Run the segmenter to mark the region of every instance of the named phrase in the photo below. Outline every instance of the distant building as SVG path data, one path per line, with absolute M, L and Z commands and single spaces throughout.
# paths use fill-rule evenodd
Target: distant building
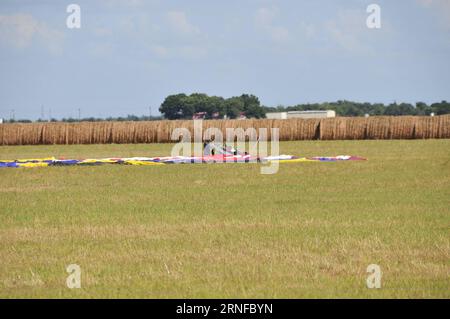
M 266 118 L 269 119 L 287 119 L 287 113 L 289 112 L 269 112 L 271 113 L 266 113 Z
M 192 119 L 195 120 L 202 119 L 202 120 L 206 118 L 208 114 L 207 112 L 198 112 L 193 114 Z M 219 119 L 220 115 L 220 113 L 219 112 L 215 112 L 211 114 L 211 118 L 214 119 Z
M 266 113 L 266 118 L 271 119 L 282 119 L 301 118 L 305 119 L 314 118 L 332 118 L 336 116 L 336 115 L 335 111 L 331 110 L 310 110 L 306 111 L 296 111 L 280 112 L 276 112 Z
M 211 116 L 212 118 L 213 119 L 218 119 L 220 115 L 220 113 L 218 112 L 214 112 L 214 114 L 213 112 Z
M 247 118 L 244 112 L 240 112 L 239 117 L 238 115 L 238 120 L 242 120 L 247 119 Z
M 205 119 L 205 118 L 207 114 L 207 112 L 198 112 L 196 113 L 192 116 L 193 121 L 194 120 L 201 119 Z
M 3 124 L 3 118 L 0 118 L 0 124 Z

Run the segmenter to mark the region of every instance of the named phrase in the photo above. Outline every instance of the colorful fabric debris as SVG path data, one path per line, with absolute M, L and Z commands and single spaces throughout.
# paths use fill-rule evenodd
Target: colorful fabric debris
M 157 165 L 180 164 L 218 163 L 251 163 L 260 162 L 265 163 L 273 161 L 277 161 L 280 163 L 319 162 L 354 161 L 366 159 L 361 157 L 344 155 L 332 157 L 298 157 L 290 155 L 271 156 L 260 158 L 245 154 L 221 154 L 214 155 L 195 157 L 180 156 L 168 157 L 144 157 L 122 158 L 85 159 L 84 160 L 70 159 L 57 159 L 53 157 L 38 159 L 1 160 L 0 161 L 0 168 L 15 167 L 13 168 L 26 167 L 67 166 L 77 166 L 115 164 L 130 165 L 141 165 L 152 166 Z

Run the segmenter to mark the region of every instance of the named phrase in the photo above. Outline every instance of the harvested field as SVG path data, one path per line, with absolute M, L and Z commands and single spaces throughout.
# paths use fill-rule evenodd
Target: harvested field
M 226 138 L 226 128 L 258 129 L 268 128 L 268 138 L 270 138 L 270 128 L 279 128 L 279 137 L 281 141 L 308 140 L 351 140 L 374 139 L 413 139 L 450 138 L 450 115 L 432 117 L 412 116 L 404 116 L 392 117 L 388 116 L 364 118 L 358 117 L 341 117 L 325 119 L 253 120 L 206 120 L 202 122 L 203 132 L 209 128 L 218 128 Z M 194 122 L 189 120 L 166 121 L 134 122 L 95 122 L 67 123 L 57 122 L 53 123 L 7 124 L 0 125 L 0 145 L 80 144 L 112 144 L 165 143 L 172 142 L 171 135 L 176 128 L 187 128 L 194 137 Z

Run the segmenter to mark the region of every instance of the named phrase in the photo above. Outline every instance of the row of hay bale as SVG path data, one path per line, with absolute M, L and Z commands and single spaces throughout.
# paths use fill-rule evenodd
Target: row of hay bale
M 200 122 L 204 134 L 209 131 L 209 136 L 198 136 L 198 138 L 206 138 L 217 135 L 217 131 L 222 132 L 223 138 L 227 139 L 227 129 L 242 129 L 238 136 L 245 132 L 252 139 L 256 139 L 261 134 L 260 129 L 265 129 L 267 138 L 271 138 L 271 128 L 279 128 L 279 139 L 283 141 L 298 140 L 312 140 L 316 139 L 327 140 L 372 139 L 415 139 L 438 138 L 450 138 L 450 115 L 443 115 L 434 117 L 404 116 L 395 117 L 385 116 L 364 118 L 358 117 L 340 117 L 325 119 L 300 119 L 278 120 L 271 119 L 253 120 L 208 120 Z M 132 122 L 112 122 L 52 123 L 0 124 L 0 145 L 74 144 L 140 143 L 157 143 L 174 142 L 171 138 L 175 129 L 182 128 L 189 131 L 190 137 L 194 138 L 194 121 L 182 120 L 166 121 Z
M 426 117 L 404 116 L 398 117 L 386 116 L 382 117 L 361 118 L 357 117 L 353 118 L 337 118 L 322 120 L 320 124 L 320 139 L 327 140 L 365 139 L 404 139 L 427 138 L 444 138 L 449 136 L 444 134 L 439 134 L 440 121 L 441 117 Z

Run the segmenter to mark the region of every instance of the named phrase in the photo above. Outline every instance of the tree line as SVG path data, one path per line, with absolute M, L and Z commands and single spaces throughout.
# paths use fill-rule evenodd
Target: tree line
M 322 110 L 334 110 L 338 116 L 363 116 L 367 114 L 371 116 L 377 116 L 385 115 L 389 116 L 412 115 L 420 115 L 425 116 L 433 114 L 437 115 L 450 114 L 450 103 L 446 101 L 435 103 L 429 105 L 423 102 L 418 102 L 414 105 L 409 103 L 391 103 L 387 105 L 380 103 L 364 103 L 348 101 L 343 101 L 308 104 L 300 104 L 293 106 L 266 107 L 265 109 L 270 112 L 291 111 Z
M 160 106 L 159 111 L 168 119 L 192 119 L 197 113 L 203 113 L 202 116 L 207 119 L 216 118 L 229 118 L 234 119 L 243 116 L 250 118 L 264 118 L 266 111 L 261 105 L 258 97 L 250 94 L 244 94 L 226 99 L 218 96 L 211 96 L 201 93 L 194 93 L 190 95 L 181 94 L 169 95 Z
M 255 95 L 244 94 L 226 99 L 222 97 L 214 96 L 209 96 L 205 94 L 196 93 L 189 95 L 183 93 L 167 96 L 159 109 L 166 119 L 191 119 L 195 114 L 202 113 L 206 113 L 204 118 L 221 118 L 225 117 L 233 119 L 243 115 L 248 118 L 264 118 L 267 112 L 305 111 L 310 110 L 334 110 L 338 116 L 364 116 L 367 114 L 371 116 L 380 115 L 389 115 L 393 116 L 404 115 L 431 115 L 433 112 L 435 115 L 450 114 L 450 103 L 446 101 L 435 103 L 429 105 L 423 102 L 418 102 L 414 105 L 409 103 L 392 103 L 387 105 L 380 103 L 365 103 L 342 100 L 335 102 L 313 103 L 299 104 L 292 106 L 285 106 L 269 107 L 261 105 L 259 99 Z
M 290 106 L 282 106 L 270 107 L 262 105 L 258 97 L 251 94 L 244 94 L 229 98 L 225 98 L 218 96 L 211 96 L 201 93 L 195 93 L 188 95 L 181 93 L 167 96 L 161 105 L 159 109 L 161 116 L 145 116 L 129 115 L 125 117 L 114 117 L 102 118 L 90 117 L 78 119 L 79 118 L 64 118 L 60 120 L 54 118 L 48 119 L 40 119 L 35 122 L 87 122 L 110 121 L 143 121 L 167 119 L 171 120 L 178 119 L 191 119 L 197 116 L 207 119 L 221 119 L 225 117 L 230 119 L 234 119 L 243 117 L 250 118 L 265 118 L 265 114 L 269 112 L 303 111 L 312 110 L 334 110 L 338 116 L 347 116 L 347 117 L 368 115 L 373 116 L 387 115 L 391 116 L 410 115 L 423 115 L 427 116 L 433 114 L 437 115 L 450 114 L 450 102 L 444 101 L 429 104 L 422 102 L 418 102 L 414 104 L 396 102 L 388 104 L 379 103 L 357 102 L 342 100 L 335 102 L 313 103 L 307 103 Z M 17 120 L 11 119 L 3 121 L 9 123 L 26 123 L 33 121 L 24 119 Z
M 71 117 L 67 118 L 58 119 L 54 118 L 48 119 L 39 119 L 34 121 L 27 119 L 16 119 L 18 120 L 13 119 L 5 120 L 4 123 L 30 123 L 34 122 L 38 123 L 51 122 L 65 122 L 69 123 L 84 122 L 112 122 L 135 121 L 155 121 L 164 119 L 162 116 L 146 116 L 129 115 L 122 117 L 110 117 L 104 118 L 96 117 L 74 118 Z

